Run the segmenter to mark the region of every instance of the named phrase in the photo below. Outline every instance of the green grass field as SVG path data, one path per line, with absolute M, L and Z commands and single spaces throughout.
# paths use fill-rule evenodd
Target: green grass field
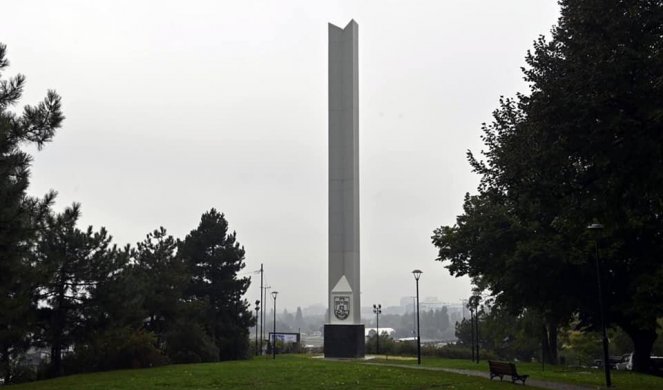
M 580 369 L 547 365 L 542 368 L 541 363 L 529 363 L 521 362 L 516 364 L 519 374 L 530 375 L 530 379 L 584 385 L 588 385 L 596 388 L 604 385 L 605 381 L 604 371 L 600 369 Z M 619 371 L 611 370 L 612 385 L 617 389 L 650 390 L 663 390 L 663 378 L 626 371 Z M 424 357 L 421 364 L 425 367 L 438 367 L 484 371 L 488 371 L 488 361 L 483 361 L 478 364 L 465 359 L 447 359 Z M 396 363 L 401 364 L 416 365 L 416 359 L 400 359 L 386 356 L 385 359 L 375 359 L 375 363 Z
M 274 360 L 264 358 L 242 361 L 188 365 L 174 365 L 150 369 L 114 371 L 71 376 L 50 380 L 7 387 L 12 390 L 27 389 L 61 390 L 116 389 L 128 390 L 151 389 L 339 389 L 430 389 L 434 388 L 453 389 L 505 389 L 508 384 L 488 381 L 481 378 L 474 378 L 438 372 L 364 365 L 357 362 L 328 361 L 300 356 L 287 356 L 283 355 Z
M 330 361 L 302 356 L 284 355 L 274 360 L 263 358 L 243 361 L 189 365 L 174 365 L 149 369 L 114 371 L 71 376 L 50 380 L 11 386 L 7 389 L 53 389 L 57 390 L 108 389 L 126 390 L 153 389 L 373 389 L 515 389 L 514 385 L 509 382 L 490 381 L 484 378 L 464 376 L 444 372 L 383 366 L 355 361 Z M 542 372 L 533 365 L 519 363 L 519 369 L 537 379 L 597 385 L 601 383 L 600 373 L 584 374 L 572 371 L 550 370 Z M 663 379 L 636 374 L 618 373 L 614 381 L 617 389 L 663 389 Z M 424 359 L 424 366 L 477 369 L 477 365 L 466 360 Z M 384 363 L 417 364 L 411 360 L 395 360 L 391 358 Z M 487 371 L 486 364 L 479 364 L 479 368 Z

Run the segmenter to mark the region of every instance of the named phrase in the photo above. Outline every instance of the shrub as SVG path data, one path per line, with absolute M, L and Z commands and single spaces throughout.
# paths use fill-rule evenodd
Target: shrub
M 168 364 L 168 359 L 155 347 L 155 336 L 151 333 L 140 329 L 119 328 L 92 335 L 86 343 L 81 343 L 76 346 L 73 354 L 64 357 L 65 372 L 70 373 L 132 368 L 144 368 Z
M 200 325 L 194 322 L 186 321 L 179 321 L 166 335 L 166 352 L 171 361 L 175 363 L 193 363 L 217 361 L 219 358 L 219 350 L 212 339 L 207 335 Z

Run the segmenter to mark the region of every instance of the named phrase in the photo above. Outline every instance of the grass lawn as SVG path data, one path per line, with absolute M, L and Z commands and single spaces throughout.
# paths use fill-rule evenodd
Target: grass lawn
M 517 369 L 519 374 L 530 375 L 530 379 L 534 379 L 553 382 L 560 382 L 584 385 L 589 385 L 596 388 L 604 385 L 605 381 L 604 371 L 600 369 L 580 369 L 546 365 L 542 371 L 541 363 L 532 363 L 518 362 Z M 663 390 L 663 378 L 626 371 L 619 371 L 611 370 L 612 386 L 618 389 L 641 390 Z M 485 360 L 477 364 L 465 359 L 446 359 L 430 357 L 422 357 L 422 366 L 427 367 L 439 367 L 476 370 L 488 372 L 488 364 Z M 384 359 L 376 359 L 374 362 L 416 365 L 416 358 L 401 358 L 389 356 Z
M 330 361 L 301 356 L 283 355 L 274 360 L 263 358 L 245 361 L 183 365 L 174 365 L 149 369 L 113 371 L 71 376 L 50 380 L 6 387 L 12 390 L 34 389 L 69 390 L 120 389 L 124 390 L 161 389 L 250 389 L 254 390 L 269 389 L 468 389 L 514 389 L 510 382 L 491 382 L 483 378 L 470 377 L 442 372 L 387 367 L 376 365 L 367 365 L 351 361 Z

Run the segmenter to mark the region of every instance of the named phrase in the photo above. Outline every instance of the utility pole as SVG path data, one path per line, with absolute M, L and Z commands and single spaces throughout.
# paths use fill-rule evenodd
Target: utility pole
M 264 335 L 263 331 L 264 321 L 264 313 L 265 301 L 262 295 L 263 291 L 263 265 L 261 262 L 260 273 L 260 295 L 261 295 L 260 299 L 263 303 L 260 309 L 260 341 L 259 346 L 260 356 L 262 353 Z
M 266 302 L 267 296 L 267 290 L 271 288 L 271 286 L 267 285 L 263 287 L 263 298 L 264 298 L 263 302 Z M 262 335 L 262 339 L 264 340 L 265 336 L 264 332 Z M 263 322 L 266 318 L 266 315 L 263 315 Z M 265 325 L 264 329 L 265 333 L 267 331 L 266 327 Z M 263 310 L 265 310 L 265 306 L 263 304 Z

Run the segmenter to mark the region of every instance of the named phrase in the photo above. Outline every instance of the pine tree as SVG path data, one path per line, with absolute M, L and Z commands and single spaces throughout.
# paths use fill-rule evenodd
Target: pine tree
M 63 351 L 72 346 L 77 339 L 77 332 L 85 328 L 85 311 L 89 306 L 98 284 L 114 274 L 119 269 L 114 262 L 116 258 L 109 245 L 111 238 L 103 227 L 97 233 L 90 227 L 84 232 L 75 227 L 80 214 L 80 205 L 74 204 L 62 213 L 49 216 L 45 227 L 40 234 L 37 257 L 39 271 L 43 276 L 43 283 L 39 286 L 40 297 L 48 305 L 40 309 L 40 315 L 43 332 L 42 337 L 51 350 L 51 376 L 61 376 L 64 372 L 62 361 Z
M 40 148 L 50 141 L 63 119 L 60 107 L 60 97 L 53 91 L 49 91 L 43 102 L 36 106 L 26 106 L 20 116 L 11 111 L 11 107 L 17 104 L 22 94 L 26 78 L 21 74 L 5 80 L 0 79 L 0 314 L 0 374 L 8 384 L 12 378 L 10 363 L 27 345 L 35 307 L 36 309 L 34 270 L 30 259 L 37 226 L 53 201 L 55 194 L 50 192 L 42 199 L 31 198 L 26 195 L 29 179 L 31 157 L 20 148 L 32 144 Z M 6 46 L 0 43 L 0 77 L 9 64 L 6 55 Z
M 250 277 L 238 277 L 238 272 L 245 267 L 244 259 L 245 251 L 236 240 L 236 232 L 228 233 L 228 224 L 223 214 L 218 213 L 214 208 L 202 215 L 198 228 L 190 232 L 181 244 L 179 253 L 188 265 L 192 277 L 186 294 L 190 299 L 204 304 L 203 315 L 203 325 L 207 333 L 215 342 L 219 350 L 219 360 L 226 360 L 244 358 L 248 356 L 248 346 L 249 328 L 255 322 L 247 300 L 242 298 L 250 284 Z
M 147 318 L 146 328 L 157 335 L 159 341 L 163 340 L 163 336 L 181 315 L 182 307 L 182 301 L 186 284 L 190 278 L 186 266 L 181 257 L 177 256 L 177 241 L 167 233 L 165 228 L 161 227 L 157 230 L 148 234 L 144 241 L 138 243 L 133 255 L 135 262 L 134 271 L 140 281 L 143 305 Z

